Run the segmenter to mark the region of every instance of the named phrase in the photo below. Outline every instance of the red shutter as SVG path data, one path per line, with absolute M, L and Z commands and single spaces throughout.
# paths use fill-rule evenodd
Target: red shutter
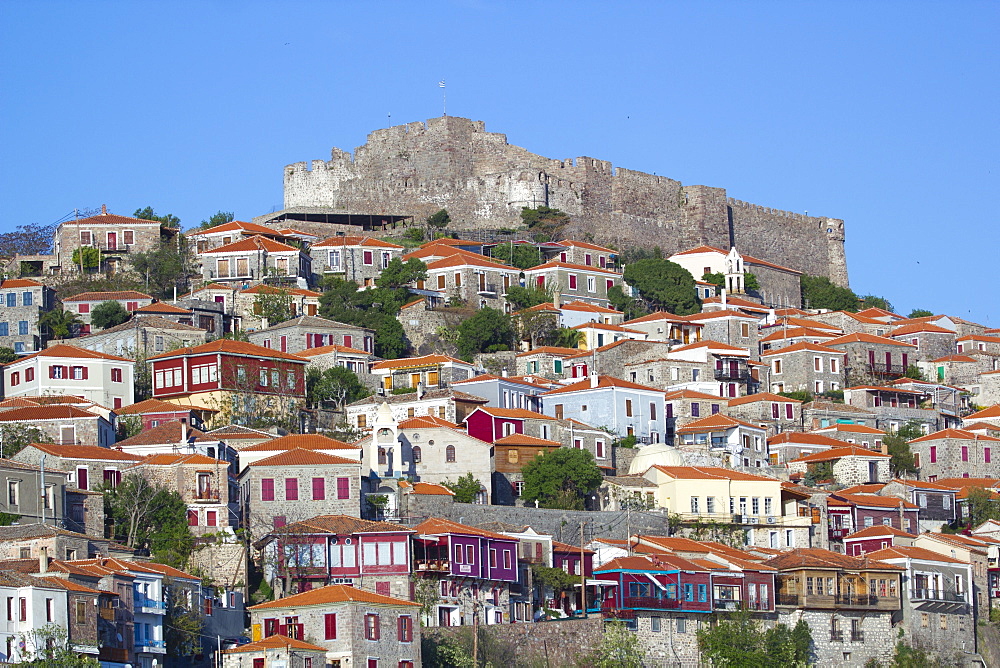
M 341 477 L 337 479 L 337 487 L 338 499 L 348 499 L 350 496 L 350 479 L 346 477 Z
M 54 380 L 55 376 L 55 366 L 49 366 L 49 378 Z
M 312 478 L 312 500 L 325 500 L 325 479 L 321 477 Z
M 374 639 L 379 641 L 380 637 L 380 615 L 374 615 L 375 620 L 374 627 Z
M 88 367 L 84 366 L 83 368 L 82 366 L 82 379 L 87 381 L 88 377 Z
M 286 501 L 298 501 L 298 478 L 285 478 L 285 491 Z
M 198 514 L 196 510 L 187 510 L 188 524 L 190 526 L 198 526 Z
M 265 478 L 261 480 L 261 497 L 262 501 L 274 501 L 274 480 Z
M 77 485 L 78 489 L 83 490 L 88 490 L 88 485 L 89 481 L 88 478 L 89 470 L 86 468 L 80 468 L 77 472 Z
M 329 640 L 337 638 L 337 634 L 336 613 L 327 613 L 324 617 L 325 635 L 325 639 Z

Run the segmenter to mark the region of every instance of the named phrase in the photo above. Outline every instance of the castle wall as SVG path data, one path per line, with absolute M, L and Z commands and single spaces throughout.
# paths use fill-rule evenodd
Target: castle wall
M 287 166 L 284 173 L 285 208 L 323 206 L 350 213 L 409 215 L 419 221 L 442 208 L 448 208 L 454 228 L 481 229 L 516 227 L 520 222 L 520 208 L 545 205 L 566 211 L 573 219 L 565 234 L 605 244 L 659 246 L 667 255 L 705 243 L 727 249 L 733 243 L 743 252 L 811 274 L 829 276 L 836 284 L 847 285 L 843 221 L 771 209 L 728 198 L 724 189 L 704 186 L 686 186 L 672 179 L 614 166 L 609 162 L 588 157 L 555 161 L 510 144 L 504 134 L 486 132 L 484 122 L 455 117 L 442 117 L 373 131 L 353 155 L 334 147 L 329 161 L 300 162 Z

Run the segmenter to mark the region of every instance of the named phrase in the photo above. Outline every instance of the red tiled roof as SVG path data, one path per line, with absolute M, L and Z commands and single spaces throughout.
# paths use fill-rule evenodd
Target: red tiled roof
M 493 442 L 497 445 L 508 445 L 517 446 L 521 445 L 543 447 L 561 447 L 561 443 L 554 441 L 539 438 L 524 434 L 515 433 L 501 438 Z
M 963 564 L 969 563 L 920 547 L 912 546 L 893 545 L 895 546 L 885 548 L 872 552 L 867 555 L 870 558 L 879 560 L 900 559 L 914 559 L 926 561 L 933 561 L 946 563 Z
M 613 275 L 621 277 L 621 273 L 609 269 L 571 263 L 567 263 L 551 260 L 543 264 L 524 270 L 526 274 L 532 274 L 551 269 L 561 269 L 573 271 L 590 272 Z
M 228 467 L 229 463 L 225 461 L 212 458 L 197 453 L 185 454 L 172 454 L 162 453 L 147 456 L 138 462 L 137 466 L 168 466 L 191 465 L 216 466 Z
M 205 411 L 218 412 L 217 410 L 203 407 L 183 406 L 151 398 L 114 410 L 117 415 L 130 415 L 150 413 L 173 413 L 194 411 Z
M 83 445 L 62 445 L 35 443 L 26 447 L 32 447 L 52 456 L 68 459 L 93 460 L 134 461 L 140 461 L 142 457 L 112 449 L 95 446 Z
M 969 421 L 974 421 L 986 418 L 1000 418 L 1000 404 L 995 404 L 977 412 L 971 414 L 965 417 L 964 420 Z
M 558 245 L 569 247 L 576 247 L 614 254 L 618 253 L 614 249 L 610 249 L 586 242 L 575 240 L 563 240 L 558 242 L 554 242 Z
M 136 313 L 160 313 L 183 314 L 190 314 L 194 311 L 163 302 L 155 302 L 137 309 Z
M 73 302 L 110 301 L 131 300 L 129 299 L 142 300 L 152 300 L 153 297 L 144 293 L 129 290 L 129 291 L 86 292 L 62 299 L 62 303 Z
M 257 285 L 240 291 L 240 294 L 285 294 L 297 296 L 314 297 L 320 297 L 321 293 L 306 289 L 289 287 L 279 287 L 262 284 Z
M 612 376 L 600 375 L 598 378 L 597 388 L 604 388 L 614 387 L 626 389 L 641 390 L 656 392 L 663 392 L 653 388 L 617 378 Z M 547 391 L 541 394 L 545 396 L 569 392 L 584 391 L 592 389 L 590 377 L 567 386 Z
M 489 407 L 490 406 L 481 406 L 475 410 L 484 412 L 494 417 L 518 419 L 524 419 L 555 420 L 556 418 L 544 414 L 531 411 L 525 409 Z
M 912 323 L 895 328 L 890 332 L 889 336 L 894 337 L 918 333 L 938 333 L 954 335 L 955 331 L 940 327 L 931 323 Z
M 704 325 L 700 323 L 692 323 L 687 320 L 686 316 L 680 316 L 664 311 L 659 311 L 627 321 L 625 324 L 629 325 L 648 322 L 665 321 L 674 322 L 696 326 L 703 327 Z
M 768 438 L 768 445 L 776 445 L 788 443 L 796 444 L 826 446 L 833 448 L 843 447 L 843 441 L 824 436 L 819 434 L 804 432 L 796 432 L 786 431 Z
M 309 358 L 321 355 L 334 353 L 363 355 L 366 356 L 371 355 L 368 352 L 335 344 L 312 348 L 297 352 L 296 354 L 301 357 L 305 357 Z
M 840 492 L 835 492 L 834 494 L 855 505 L 862 506 L 897 509 L 901 506 L 907 510 L 917 510 L 918 506 L 897 497 L 886 497 L 870 494 L 855 494 Z
M 735 406 L 759 402 L 774 402 L 799 404 L 803 403 L 799 400 L 767 392 L 761 392 L 755 394 L 747 395 L 743 397 L 733 398 L 729 400 L 730 407 Z
M 370 592 L 351 586 L 335 584 L 285 597 L 277 600 L 252 606 L 247 610 L 279 609 L 353 602 L 399 606 L 420 606 L 420 604 Z
M 436 416 L 430 415 L 424 415 L 406 419 L 400 422 L 398 426 L 401 429 L 427 428 L 442 427 L 452 429 L 457 429 L 460 425 Z
M 434 517 L 431 517 L 426 520 L 415 527 L 414 528 L 418 535 L 429 535 L 453 533 L 467 535 L 476 535 L 490 538 L 506 540 L 515 540 L 508 536 L 451 521 L 446 519 Z
M 799 327 L 785 328 L 778 329 L 760 339 L 765 343 L 775 341 L 806 337 L 813 338 L 832 339 L 836 338 L 840 335 L 831 332 L 818 329 Z
M 18 408 L 0 412 L 0 422 L 28 422 L 46 420 L 78 418 L 92 418 L 96 420 L 100 418 L 97 414 L 69 405 L 44 405 L 31 407 Z
M 579 354 L 580 350 L 575 348 L 567 348 L 552 346 L 540 346 L 528 351 L 519 353 L 515 356 L 520 357 L 538 354 L 550 354 L 558 356 L 566 356 Z
M 243 452 L 283 451 L 299 448 L 303 449 L 316 450 L 357 449 L 357 447 L 335 439 L 319 434 L 288 434 L 287 436 L 280 437 L 242 449 Z
M 265 251 L 270 253 L 293 252 L 302 252 L 297 248 L 259 235 L 256 235 L 222 246 L 204 251 L 200 254 L 218 254 L 259 251 Z
M 686 389 L 665 392 L 665 400 L 684 399 L 700 399 L 717 401 L 728 405 L 730 400 L 727 398 L 708 394 Z
M 0 289 L 16 288 L 35 287 L 43 286 L 43 284 L 30 279 L 14 278 L 16 279 L 9 279 L 3 280 L 0 284 Z
M 821 462 L 835 460 L 853 456 L 871 458 L 882 458 L 889 459 L 890 456 L 870 449 L 851 445 L 849 446 L 836 448 L 807 455 L 791 460 L 793 462 Z
M 898 341 L 893 339 L 861 332 L 857 332 L 826 341 L 824 345 L 831 346 L 852 343 L 871 343 L 912 348 L 917 348 L 911 344 Z
M 296 448 L 277 454 L 247 465 L 256 467 L 265 466 L 307 466 L 346 465 L 360 465 L 359 461 L 342 457 L 331 455 L 315 450 L 309 450 L 301 448 Z
M 152 360 L 206 354 L 219 353 L 260 358 L 270 358 L 304 363 L 308 361 L 298 356 L 246 342 L 227 339 L 218 339 L 213 341 L 192 347 L 181 348 L 155 355 L 148 359 Z
M 246 232 L 256 234 L 278 236 L 283 236 L 280 232 L 264 226 L 250 222 L 238 221 L 232 221 L 204 229 L 188 233 L 189 237 L 201 236 L 218 233 L 233 232 Z
M 618 315 L 622 315 L 622 312 L 614 309 L 604 307 L 579 300 L 575 300 L 561 305 L 559 309 L 566 310 L 579 311 Z
M 397 249 L 403 249 L 403 246 L 377 238 L 365 236 L 334 236 L 312 244 L 312 247 L 337 247 L 354 246 L 373 247 Z
M 127 439 L 117 442 L 116 446 L 120 447 L 146 445 L 175 445 L 184 440 L 194 438 L 203 441 L 203 432 L 178 421 L 170 421 L 145 430 Z M 183 410 L 182 407 L 175 406 L 174 411 Z
M 780 482 L 777 479 L 750 474 L 726 468 L 706 466 L 693 467 L 689 466 L 669 466 L 655 465 L 654 468 L 676 479 L 724 479 L 750 481 Z
M 946 439 L 982 441 L 1000 442 L 998 438 L 977 434 L 965 430 L 950 428 L 919 437 L 911 440 L 910 443 L 918 443 Z
M 885 435 L 885 431 L 859 424 L 837 424 L 830 427 L 820 429 L 819 432 L 836 432 L 859 433 L 879 435 Z
M 797 548 L 773 557 L 764 562 L 781 570 L 793 570 L 799 568 L 828 568 L 858 570 L 886 570 L 891 571 L 902 570 L 902 567 L 889 564 L 866 557 L 853 557 L 843 554 L 817 548 Z
M 718 413 L 695 421 L 677 429 L 677 434 L 690 433 L 696 433 L 724 429 L 728 429 L 739 426 L 749 427 L 759 431 L 767 431 L 764 427 Z
M 268 650 L 285 648 L 302 650 L 307 651 L 326 652 L 327 648 L 316 645 L 282 635 L 273 635 L 259 641 L 248 643 L 234 648 L 222 650 L 224 654 L 252 653 L 266 652 Z
M 519 272 L 520 270 L 516 268 L 485 257 L 472 254 L 451 253 L 445 257 L 432 261 L 427 264 L 427 270 L 432 271 L 463 266 L 475 266 L 498 270 L 505 270 L 511 272 Z
M 16 364 L 38 357 L 51 357 L 77 359 L 100 359 L 133 363 L 135 361 L 122 357 L 76 347 L 67 344 L 57 343 L 35 353 L 20 358 L 9 363 L 8 366 Z
M 420 482 L 411 484 L 405 481 L 400 481 L 400 486 L 406 488 L 412 488 L 412 493 L 420 495 L 449 496 L 454 496 L 454 492 L 443 485 Z
M 814 344 L 809 342 L 800 342 L 778 349 L 765 351 L 760 355 L 763 357 L 802 351 L 811 352 L 816 352 L 832 354 L 843 354 L 842 351 L 818 344 Z
M 455 358 L 443 355 L 432 354 L 419 357 L 388 360 L 383 361 L 373 365 L 372 370 L 377 370 L 426 366 L 449 363 L 459 364 L 467 366 L 472 366 L 471 364 Z
M 888 535 L 893 536 L 897 536 L 912 539 L 913 535 L 891 526 L 885 525 L 877 525 L 868 527 L 855 532 L 845 537 L 845 540 L 866 539 L 874 538 Z
M 966 355 L 952 354 L 932 360 L 932 362 L 957 362 L 974 363 L 977 361 L 975 359 Z

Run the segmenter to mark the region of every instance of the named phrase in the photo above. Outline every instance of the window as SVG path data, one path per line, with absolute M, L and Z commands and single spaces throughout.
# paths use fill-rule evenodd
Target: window
M 930 446 L 929 450 L 930 460 L 931 463 L 937 463 L 937 446 Z
M 122 368 L 111 368 L 111 381 L 114 382 L 119 382 L 117 383 L 123 382 L 122 377 L 123 379 Z
M 87 620 L 86 609 L 87 611 L 86 601 L 78 600 L 75 603 L 75 623 L 79 625 L 80 624 L 85 624 Z
M 13 386 L 20 384 L 20 372 L 12 372 L 10 378 L 10 384 Z
M 455 451 L 455 447 L 452 445 L 448 445 L 446 449 L 446 462 L 456 462 Z
M 22 596 L 19 600 L 19 620 L 23 622 L 27 620 L 27 599 Z
M 19 328 L 19 335 L 22 336 L 28 335 L 29 331 L 29 325 L 28 321 L 23 320 L 18 322 Z
M 596 292 L 596 279 L 593 277 L 587 277 L 587 290 L 592 293 Z
M 262 501 L 274 501 L 274 480 L 269 478 L 265 478 L 261 480 L 261 497 Z
M 573 290 L 577 289 L 577 275 L 573 274 L 568 274 L 569 284 L 569 289 Z
M 706 512 L 710 514 L 715 513 L 715 497 L 711 496 L 706 497 Z
M 337 613 L 326 613 L 324 616 L 324 637 L 328 640 L 337 639 Z
M 350 478 L 346 477 L 337 477 L 337 491 L 338 499 L 348 499 L 350 496 Z
M 968 446 L 961 446 L 961 457 L 963 462 L 969 462 L 969 451 Z
M 740 326 L 741 330 L 741 334 L 740 334 L 742 338 L 748 338 L 750 335 L 749 323 L 741 323 Z
M 285 478 L 285 495 L 286 501 L 294 501 L 298 500 L 298 478 Z
M 692 513 L 699 513 L 699 497 L 693 495 L 690 499 L 690 507 Z
M 651 619 L 651 631 L 658 634 L 661 630 L 661 618 L 657 616 L 653 616 Z
M 0 322 L 0 336 L 9 336 L 9 328 L 7 322 Z
M 19 481 L 8 481 L 8 506 L 19 506 Z
M 775 359 L 772 363 L 773 373 L 776 375 L 780 375 L 782 372 L 782 361 L 779 359 Z
M 380 640 L 380 620 L 378 614 L 365 614 L 365 638 L 368 640 Z
M 649 406 L 650 410 L 650 420 L 656 420 L 657 418 L 656 405 L 654 402 L 650 402 Z
M 401 615 L 398 619 L 398 638 L 399 642 L 412 642 L 413 639 L 412 634 L 412 617 L 408 615 Z
M 700 417 L 700 403 L 696 402 L 692 402 L 690 408 L 690 413 L 691 417 Z
M 17 297 L 16 293 L 11 292 L 6 294 L 6 303 L 7 307 L 17 307 Z
M 266 387 L 268 384 L 268 374 L 266 369 L 261 369 L 259 376 L 259 385 Z
M 626 399 L 625 403 L 626 411 L 626 416 L 631 417 L 633 416 L 632 405 L 632 400 L 630 399 Z
M 414 446 L 411 448 L 413 463 L 420 463 L 422 454 L 421 455 L 421 450 L 420 446 Z

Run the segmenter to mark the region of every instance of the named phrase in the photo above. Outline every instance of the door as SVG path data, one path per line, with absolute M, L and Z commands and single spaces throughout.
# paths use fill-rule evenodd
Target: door
M 107 244 L 108 250 L 117 250 L 117 232 L 107 232 Z

